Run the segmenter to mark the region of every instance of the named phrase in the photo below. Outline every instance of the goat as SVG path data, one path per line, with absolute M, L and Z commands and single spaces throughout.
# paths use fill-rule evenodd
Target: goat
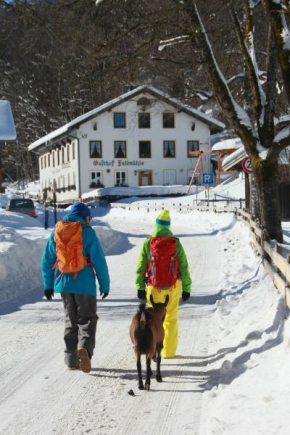
M 141 367 L 141 355 L 146 355 L 146 376 L 145 389 L 149 392 L 152 373 L 151 366 L 151 359 L 156 357 L 157 368 L 156 377 L 157 382 L 162 382 L 162 378 L 160 369 L 161 361 L 161 352 L 163 347 L 164 333 L 163 322 L 165 318 L 167 305 L 169 301 L 169 295 L 166 296 L 164 303 L 155 303 L 152 295 L 150 295 L 150 301 L 153 308 L 146 308 L 145 306 L 146 302 L 139 305 L 139 310 L 133 317 L 130 329 L 130 337 L 132 342 L 137 363 L 138 381 L 139 379 L 138 387 L 140 390 L 144 390 L 144 385 L 142 380 Z

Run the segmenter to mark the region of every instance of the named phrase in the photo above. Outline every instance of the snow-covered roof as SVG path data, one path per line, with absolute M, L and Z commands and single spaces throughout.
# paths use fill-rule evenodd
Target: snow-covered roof
M 4 100 L 0 100 L 0 141 L 12 141 L 16 140 L 16 132 L 12 113 L 9 101 Z
M 118 97 L 78 117 L 61 127 L 30 144 L 28 148 L 31 151 L 59 137 L 63 136 L 83 123 L 109 110 L 125 101 L 130 99 L 139 94 L 144 93 L 149 93 L 173 106 L 195 118 L 200 120 L 212 126 L 221 131 L 225 128 L 225 124 L 208 115 L 204 114 L 203 112 L 183 103 L 179 100 L 175 98 L 172 98 L 163 92 L 151 86 L 144 85 L 146 86 L 141 86 Z
M 243 145 L 231 154 L 229 156 L 225 157 L 222 163 L 223 169 L 226 171 L 233 167 L 234 166 L 239 163 L 245 158 L 247 154 Z
M 213 152 L 214 151 L 229 149 L 237 149 L 244 145 L 242 143 L 242 142 L 240 138 L 233 138 L 224 140 L 221 141 L 216 143 L 212 148 Z

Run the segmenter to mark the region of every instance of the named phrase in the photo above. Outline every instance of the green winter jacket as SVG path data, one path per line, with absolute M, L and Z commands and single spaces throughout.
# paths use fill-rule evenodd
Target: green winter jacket
M 145 283 L 144 274 L 149 266 L 150 260 L 150 238 L 147 238 L 144 242 L 143 246 L 140 253 L 137 266 L 136 279 L 136 285 L 137 291 L 141 290 L 145 290 Z M 178 238 L 177 240 L 177 250 L 178 266 L 179 272 L 181 276 L 182 286 L 183 291 L 190 293 L 192 281 L 189 273 L 188 266 L 187 258 L 184 250 Z M 154 237 L 174 237 L 173 234 L 169 228 L 162 228 L 154 231 L 152 235 Z

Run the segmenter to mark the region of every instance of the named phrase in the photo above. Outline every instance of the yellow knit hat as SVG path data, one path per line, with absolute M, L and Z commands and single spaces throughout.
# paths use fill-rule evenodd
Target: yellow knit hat
M 162 210 L 161 212 L 156 219 L 156 224 L 167 227 L 170 226 L 171 222 L 170 214 L 168 210 Z

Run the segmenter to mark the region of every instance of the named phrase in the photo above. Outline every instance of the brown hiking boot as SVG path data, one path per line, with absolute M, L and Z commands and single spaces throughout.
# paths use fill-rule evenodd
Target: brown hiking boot
M 80 370 L 84 372 L 85 373 L 89 373 L 91 370 L 91 363 L 88 351 L 84 348 L 80 348 L 78 351 L 79 365 Z

